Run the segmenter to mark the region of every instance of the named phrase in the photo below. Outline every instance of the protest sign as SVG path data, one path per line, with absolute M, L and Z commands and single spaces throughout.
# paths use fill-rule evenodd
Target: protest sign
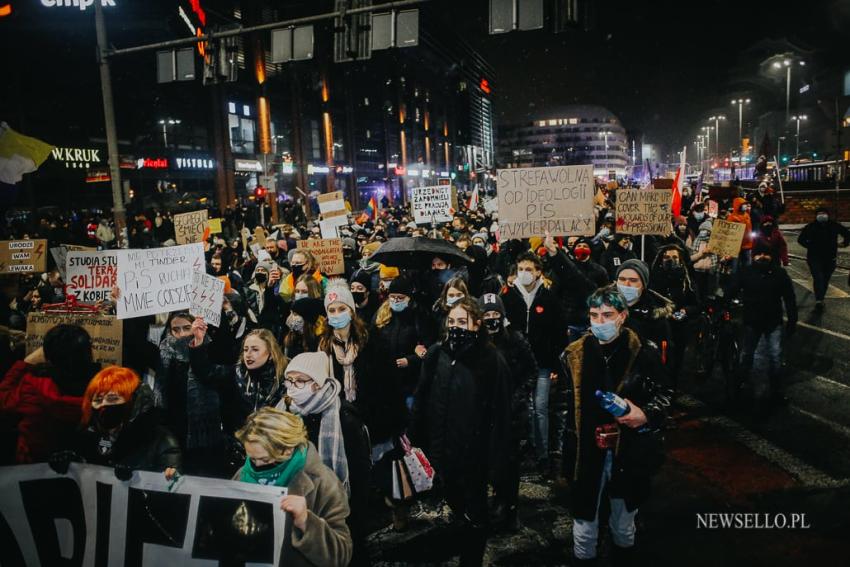
M 288 519 L 279 505 L 286 488 L 183 475 L 175 482 L 167 481 L 162 473 L 133 471 L 129 482 L 118 479 L 113 468 L 71 462 L 66 475 L 57 474 L 45 463 L 5 467 L 0 479 L 0 526 L 4 526 L 2 555 L 3 565 L 79 565 L 85 567 L 105 565 L 286 565 L 290 547 L 283 545 Z
M 717 201 L 713 200 L 707 200 L 708 206 L 708 216 L 713 219 L 717 219 L 719 212 L 719 205 Z
M 340 211 L 333 211 L 326 213 L 322 213 L 322 220 L 326 222 L 328 226 L 335 226 L 339 227 L 348 225 L 348 213 L 345 209 Z
M 211 234 L 220 234 L 222 231 L 222 218 L 213 218 L 208 220 L 208 225 Z
M 737 257 L 740 251 L 742 242 L 746 228 L 745 224 L 718 219 L 713 222 L 711 235 L 708 245 L 708 251 L 712 252 L 722 257 L 726 256 Z
M 67 282 L 66 263 L 67 253 L 71 251 L 89 251 L 93 252 L 97 251 L 97 247 L 89 247 L 76 245 L 60 244 L 59 246 L 50 248 L 50 252 L 63 280 Z
M 498 213 L 498 209 L 499 203 L 497 198 L 493 198 L 482 201 L 482 205 L 485 212 L 489 214 Z
M 117 256 L 114 251 L 92 252 L 79 252 L 69 251 L 66 256 L 66 290 L 69 295 L 73 294 L 82 303 L 93 303 L 110 298 L 110 291 L 117 283 Z
M 497 192 L 499 203 L 499 215 L 500 235 L 503 240 L 541 236 L 547 231 L 553 236 L 578 235 L 594 235 L 594 201 L 595 185 L 591 165 L 570 166 L 506 169 L 497 171 Z
M 334 223 L 331 219 L 326 220 L 320 220 L 319 223 L 322 238 L 324 239 L 339 238 L 338 229 L 338 225 Z
M 225 285 L 224 281 L 202 272 L 195 272 L 193 275 L 193 284 L 191 297 L 192 303 L 190 310 L 190 314 L 196 317 L 203 317 L 205 322 L 216 327 L 220 327 L 224 291 Z
M 302 240 L 298 242 L 298 247 L 309 251 L 314 255 L 319 265 L 319 270 L 324 273 L 332 275 L 343 274 L 345 271 L 341 239 L 337 238 L 330 239 L 320 239 Z
M 342 211 L 343 213 L 347 213 L 345 206 L 343 192 L 341 191 L 336 191 L 331 193 L 321 194 L 317 197 L 318 205 L 321 213 L 325 215 L 330 212 Z
M 27 315 L 26 340 L 26 353 L 30 354 L 42 345 L 44 336 L 50 329 L 59 324 L 73 324 L 78 325 L 87 331 L 92 340 L 93 359 L 105 365 L 122 365 L 122 344 L 123 322 L 115 317 L 106 315 L 82 313 L 54 313 L 32 312 Z
M 174 215 L 173 221 L 175 233 L 175 240 L 178 245 L 201 242 L 204 232 L 207 226 L 208 216 L 208 211 L 204 209 L 197 211 Z
M 415 187 L 411 189 L 411 210 L 416 224 L 427 224 L 445 222 L 452 222 L 452 187 L 448 185 L 438 185 L 425 187 Z
M 205 271 L 205 263 L 203 245 L 199 243 L 160 248 L 122 250 L 116 251 L 118 259 L 118 284 L 121 294 L 117 302 L 116 312 L 119 319 L 129 318 L 155 314 L 190 308 L 194 271 Z
M 41 239 L 34 240 L 22 240 L 0 241 L 0 275 L 5 274 L 36 273 L 46 271 L 47 247 L 47 240 Z
M 616 233 L 639 235 L 667 235 L 672 231 L 671 218 L 671 208 L 672 192 L 668 190 L 646 189 L 618 189 L 616 196 Z

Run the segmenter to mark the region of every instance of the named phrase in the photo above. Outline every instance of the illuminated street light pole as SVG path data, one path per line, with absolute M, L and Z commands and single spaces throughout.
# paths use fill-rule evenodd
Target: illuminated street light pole
M 167 127 L 170 125 L 179 125 L 181 122 L 181 120 L 167 119 L 165 120 L 159 120 L 159 124 L 162 125 L 163 142 L 165 147 L 168 148 L 167 139 Z
M 715 128 L 712 126 L 704 126 L 700 129 L 706 133 L 706 149 L 708 150 L 706 154 L 708 156 L 710 151 L 710 147 L 711 131 Z
M 795 156 L 799 159 L 800 151 L 800 122 L 808 119 L 806 115 L 796 115 L 791 117 L 791 120 L 796 121 L 796 151 Z
M 786 72 L 786 121 L 789 120 L 790 112 L 790 98 L 791 76 L 793 64 L 792 60 L 786 57 L 780 61 L 773 61 L 773 68 L 780 69 L 785 66 Z M 805 62 L 801 60 L 798 62 L 800 66 L 805 66 Z
M 720 156 L 719 147 L 719 122 L 726 119 L 725 115 L 716 115 L 711 117 L 707 120 L 712 121 L 712 119 L 715 123 L 715 153 L 718 157 Z
M 743 154 L 742 141 L 743 137 L 742 133 L 743 115 L 743 105 L 751 103 L 751 99 L 747 98 L 748 99 L 739 98 L 741 99 L 734 99 L 730 102 L 734 105 L 736 104 L 738 105 L 739 129 L 738 140 L 739 138 L 739 146 L 741 150 L 741 155 Z
M 605 168 L 606 174 L 607 176 L 609 171 L 608 152 L 608 136 L 610 132 L 606 130 L 599 133 L 601 137 L 604 137 L 605 157 Z

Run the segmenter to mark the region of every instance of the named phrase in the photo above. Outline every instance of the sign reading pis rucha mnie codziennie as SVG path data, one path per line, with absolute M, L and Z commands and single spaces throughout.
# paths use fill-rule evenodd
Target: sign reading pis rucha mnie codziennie
M 0 275 L 7 274 L 40 273 L 46 271 L 47 245 L 47 240 L 38 239 L 36 240 L 22 240 L 0 241 Z

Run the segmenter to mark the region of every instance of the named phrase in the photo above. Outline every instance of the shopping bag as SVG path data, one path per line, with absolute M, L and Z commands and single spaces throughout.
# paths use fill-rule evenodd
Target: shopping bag
M 410 499 L 414 496 L 414 492 L 404 464 L 401 460 L 395 462 L 397 468 L 401 486 L 401 499 L 406 500 Z
M 404 456 L 404 463 L 409 473 L 412 486 L 416 493 L 420 493 L 430 490 L 433 486 L 433 477 L 428 475 L 425 468 L 420 461 L 413 450 Z

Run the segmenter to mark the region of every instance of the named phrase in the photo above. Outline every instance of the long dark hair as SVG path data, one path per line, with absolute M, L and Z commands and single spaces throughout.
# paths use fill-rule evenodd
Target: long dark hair
M 479 325 L 478 334 L 478 343 L 481 344 L 487 343 L 490 339 L 489 335 L 483 323 L 483 312 L 477 301 L 468 295 L 457 301 L 454 305 L 447 308 L 443 328 L 441 331 L 441 339 L 446 340 L 448 329 L 448 316 L 451 311 L 457 308 L 461 308 L 465 310 L 470 318 Z
M 83 395 L 89 381 L 97 371 L 93 361 L 92 346 L 91 338 L 87 331 L 78 325 L 68 324 L 61 324 L 53 327 L 45 334 L 43 343 L 44 355 L 47 362 L 46 369 L 62 393 L 70 395 Z
M 348 306 L 345 306 L 351 311 L 352 315 L 349 338 L 360 353 L 368 342 L 368 330 L 365 324 L 357 314 L 355 310 Z M 319 344 L 319 350 L 323 351 L 329 354 L 333 352 L 334 329 L 330 324 L 326 324 L 322 332 Z

